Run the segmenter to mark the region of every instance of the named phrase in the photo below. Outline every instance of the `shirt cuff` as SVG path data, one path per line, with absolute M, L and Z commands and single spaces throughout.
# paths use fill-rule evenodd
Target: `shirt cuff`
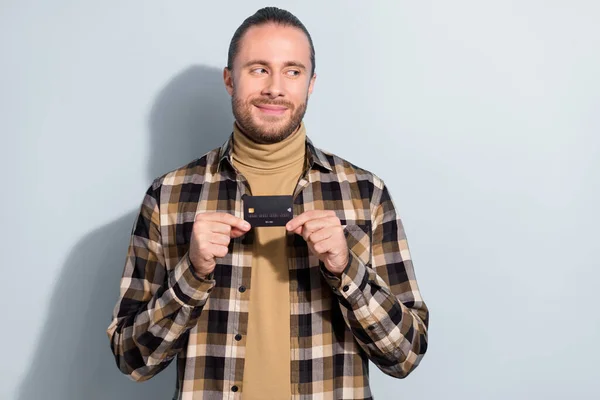
M 360 260 L 360 259 L 349 250 L 349 262 L 339 278 L 332 273 L 322 264 L 321 269 L 322 273 L 334 293 L 349 300 L 356 298 L 363 291 L 366 286 L 368 278 L 367 268 Z
M 177 300 L 183 305 L 187 305 L 192 307 L 201 306 L 205 304 L 211 291 L 216 283 L 212 273 L 205 279 L 198 276 L 194 270 L 188 253 L 187 252 L 171 273 L 169 280 L 169 284 Z

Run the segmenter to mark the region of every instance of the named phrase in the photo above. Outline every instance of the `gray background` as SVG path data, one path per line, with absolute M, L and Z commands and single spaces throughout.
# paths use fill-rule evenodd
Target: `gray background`
M 406 228 L 420 287 L 431 310 L 430 348 L 420 367 L 405 380 L 395 380 L 372 368 L 372 388 L 378 399 L 600 399 L 600 324 L 598 286 L 599 213 L 600 3 L 593 1 L 363 1 L 305 1 L 275 3 L 297 14 L 315 40 L 318 77 L 306 118 L 308 133 L 317 146 L 335 153 L 379 175 L 388 184 Z M 0 211 L 2 261 L 0 398 L 22 400 L 57 399 L 168 399 L 174 388 L 173 367 L 146 383 L 137 384 L 120 375 L 112 359 L 105 333 L 116 298 L 129 232 L 145 190 L 154 177 L 194 159 L 224 142 L 231 130 L 230 102 L 221 80 L 229 39 L 242 20 L 266 3 L 254 1 L 207 2 L 150 0 L 121 2 L 29 1 L 1 1 L 0 28 L 0 159 L 3 175 Z

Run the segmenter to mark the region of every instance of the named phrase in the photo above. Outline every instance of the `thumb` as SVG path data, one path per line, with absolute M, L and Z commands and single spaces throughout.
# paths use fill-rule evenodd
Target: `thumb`
M 239 227 L 232 227 L 230 233 L 230 237 L 233 238 L 237 238 L 244 235 L 244 234 L 248 232 L 247 230 L 243 230 L 238 228 Z

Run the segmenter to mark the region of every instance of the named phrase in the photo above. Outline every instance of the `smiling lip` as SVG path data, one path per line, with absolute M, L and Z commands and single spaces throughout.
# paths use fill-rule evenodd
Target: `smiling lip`
M 263 112 L 267 114 L 276 115 L 280 115 L 284 113 L 287 109 L 286 107 L 280 106 L 262 104 L 260 105 L 254 105 L 258 108 Z

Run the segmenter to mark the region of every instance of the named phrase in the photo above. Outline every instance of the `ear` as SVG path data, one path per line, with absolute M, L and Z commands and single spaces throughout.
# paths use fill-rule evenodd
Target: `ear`
M 317 76 L 315 72 L 310 80 L 308 91 L 308 95 L 310 96 L 312 94 L 316 78 Z
M 224 82 L 226 89 L 230 96 L 234 95 L 233 94 L 233 75 L 232 71 L 225 67 L 223 72 L 223 76 Z

